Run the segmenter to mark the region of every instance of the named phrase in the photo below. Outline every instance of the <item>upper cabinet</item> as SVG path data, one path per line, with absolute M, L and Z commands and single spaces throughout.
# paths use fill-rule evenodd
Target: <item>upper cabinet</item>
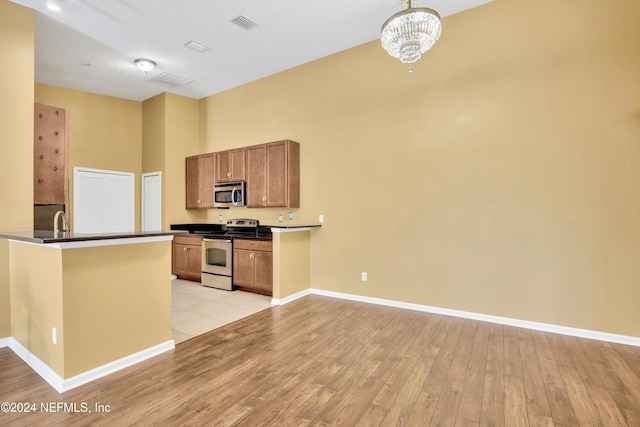
M 215 171 L 215 162 L 216 158 L 214 152 L 202 155 L 187 157 L 186 162 L 186 209 L 192 209 L 213 208 L 213 191 Z
M 203 154 L 186 158 L 186 209 L 213 208 L 213 193 L 214 183 L 246 181 L 246 206 L 254 208 L 261 207 L 277 207 L 300 208 L 300 146 L 298 142 L 287 140 L 219 152 Z
M 247 179 L 247 207 L 277 207 L 300 208 L 300 148 L 299 143 L 289 140 L 284 140 L 271 143 L 248 147 L 246 151 Z
M 216 155 L 216 183 L 243 181 L 246 180 L 246 148 L 241 148 L 239 149 L 229 150 L 215 153 Z

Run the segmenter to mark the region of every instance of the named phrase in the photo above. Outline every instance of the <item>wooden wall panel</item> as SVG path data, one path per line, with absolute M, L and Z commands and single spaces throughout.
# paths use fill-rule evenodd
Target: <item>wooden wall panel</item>
M 34 109 L 34 204 L 65 204 L 67 200 L 68 183 L 67 158 L 67 125 L 65 109 L 36 103 Z

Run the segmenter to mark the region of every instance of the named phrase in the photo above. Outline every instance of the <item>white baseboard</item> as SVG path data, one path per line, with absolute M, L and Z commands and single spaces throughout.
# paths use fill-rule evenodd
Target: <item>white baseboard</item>
M 5 338 L 0 338 L 0 348 L 7 347 L 9 347 L 11 338 L 9 337 Z
M 13 338 L 9 338 L 9 346 L 14 352 L 17 355 L 56 390 L 60 393 L 67 391 L 115 372 L 175 348 L 175 342 L 171 340 L 114 361 L 67 379 L 60 377 L 56 372 L 34 355 L 21 344 Z
M 337 292 L 321 290 L 311 288 L 309 292 L 299 296 L 300 293 L 293 295 L 282 300 L 284 304 L 307 294 L 313 294 L 326 296 L 336 298 L 369 303 L 438 314 L 463 318 L 541 331 L 622 344 L 640 347 L 640 338 L 636 337 L 602 332 L 563 326 L 483 314 L 416 304 L 397 301 L 362 296 Z
M 281 299 L 277 299 L 273 298 L 271 300 L 271 304 L 274 305 L 282 305 L 293 301 L 309 294 L 312 293 L 312 289 L 305 289 L 305 290 L 298 292 L 294 294 Z

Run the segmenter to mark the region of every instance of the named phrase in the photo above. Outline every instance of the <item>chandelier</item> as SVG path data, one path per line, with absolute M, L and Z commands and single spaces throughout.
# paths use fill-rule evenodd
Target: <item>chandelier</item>
M 381 32 L 381 42 L 384 49 L 392 56 L 399 59 L 402 63 L 409 64 L 416 62 L 425 51 L 429 50 L 438 39 L 441 33 L 441 24 L 440 15 L 432 9 L 420 7 L 413 7 L 412 0 L 408 0 L 408 7 L 392 16 L 383 24 Z M 401 3 L 407 2 L 407 0 L 403 0 Z

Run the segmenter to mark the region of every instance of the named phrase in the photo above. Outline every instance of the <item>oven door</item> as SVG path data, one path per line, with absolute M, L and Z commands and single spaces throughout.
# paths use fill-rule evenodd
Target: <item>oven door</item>
M 231 239 L 216 239 L 204 238 L 202 241 L 202 270 L 201 283 L 206 286 L 214 287 L 227 290 L 232 290 L 232 266 L 233 248 Z

